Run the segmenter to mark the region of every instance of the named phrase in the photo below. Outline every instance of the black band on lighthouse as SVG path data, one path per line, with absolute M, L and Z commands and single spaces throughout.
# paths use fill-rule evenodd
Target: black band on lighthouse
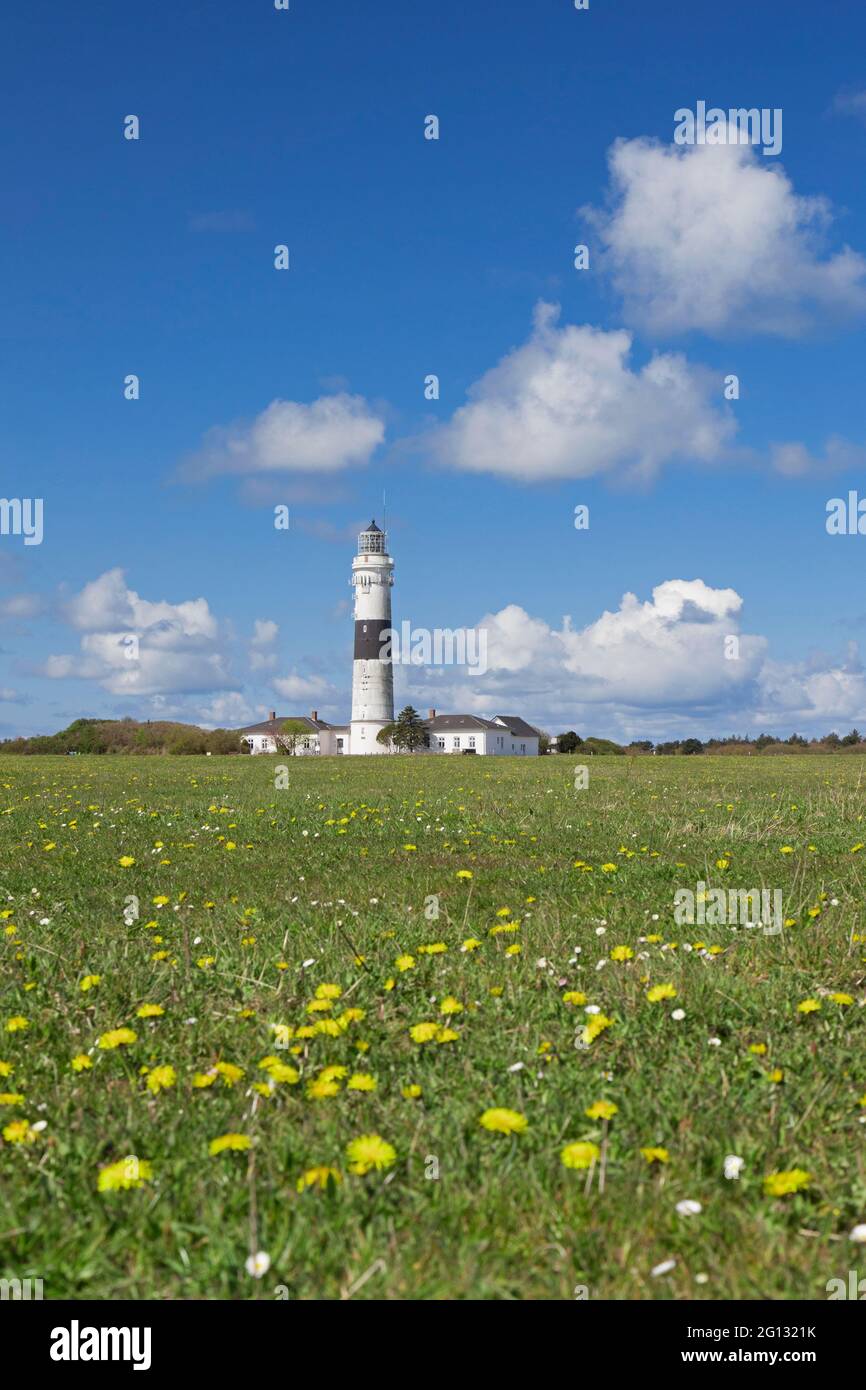
M 355 621 L 354 650 L 354 660 L 381 660 L 390 661 L 390 657 L 382 657 L 382 649 L 386 640 L 382 637 L 382 633 L 390 633 L 391 629 L 391 618 L 375 618 Z

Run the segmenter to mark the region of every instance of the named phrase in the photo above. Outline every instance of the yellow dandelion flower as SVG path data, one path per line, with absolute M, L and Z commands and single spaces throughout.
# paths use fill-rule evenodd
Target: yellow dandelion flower
M 600 1100 L 587 1107 L 584 1113 L 591 1119 L 601 1119 L 610 1120 L 618 1111 L 618 1106 L 612 1102 Z
M 20 1093 L 0 1092 L 0 1106 L 17 1106 L 23 1104 L 25 1099 L 24 1095 Z
M 12 1033 L 26 1030 L 30 1025 L 28 1020 L 22 1016 L 12 1016 L 6 1020 L 5 1028 L 7 1032 Z
M 829 999 L 834 1003 L 842 1007 L 854 1005 L 854 998 L 849 994 L 841 992 L 830 993 Z
M 211 1141 L 209 1145 L 209 1155 L 215 1156 L 227 1151 L 241 1151 L 248 1150 L 251 1146 L 251 1139 L 246 1135 L 234 1132 L 230 1132 Z
M 469 880 L 473 878 L 473 874 L 472 871 L 464 869 L 457 871 L 455 877 L 458 879 Z
M 276 1084 L 283 1084 L 292 1085 L 297 1084 L 300 1080 L 300 1073 L 296 1068 L 288 1064 L 277 1061 L 268 1070 L 268 1075 L 272 1082 Z
M 821 1010 L 821 1002 L 813 998 L 808 998 L 797 1004 L 797 1011 L 804 1014 L 808 1014 Z
M 223 1080 L 225 1085 L 230 1087 L 236 1084 L 244 1076 L 244 1070 L 234 1064 L 222 1061 L 218 1061 L 214 1066 L 214 1070 Z
M 19 1119 L 9 1123 L 2 1131 L 3 1137 L 9 1144 L 29 1144 L 35 1142 L 38 1137 L 38 1131 L 30 1125 L 29 1121 L 25 1119 Z
M 662 1164 L 668 1164 L 670 1157 L 668 1150 L 664 1147 L 652 1146 L 648 1146 L 640 1148 L 640 1153 L 647 1163 L 651 1164 L 655 1162 Z
M 568 1144 L 560 1152 L 561 1163 L 568 1169 L 578 1170 L 587 1169 L 600 1159 L 600 1149 L 594 1143 L 577 1141 Z
M 634 958 L 634 951 L 626 945 L 618 945 L 613 948 L 610 953 L 610 958 L 615 962 L 623 962 L 628 961 Z
M 648 990 L 646 996 L 649 1002 L 654 1003 L 677 997 L 677 991 L 675 987 L 672 983 L 665 983 L 659 985 L 653 986 Z
M 523 1114 L 512 1109 L 500 1107 L 495 1107 L 487 1110 L 482 1114 L 479 1120 L 480 1125 L 489 1131 L 507 1135 L 523 1133 L 528 1128 L 528 1121 Z
M 134 1044 L 137 1040 L 137 1035 L 129 1028 L 122 1027 L 117 1029 L 108 1031 L 100 1036 L 97 1041 L 98 1047 L 103 1050 L 113 1050 L 120 1046 Z
M 794 1169 L 786 1171 L 776 1172 L 764 1177 L 764 1190 L 766 1195 L 777 1197 L 789 1195 L 803 1190 L 811 1184 L 813 1176 L 803 1169 Z
M 597 1014 L 592 1016 L 588 1023 L 583 1030 L 582 1039 L 587 1045 L 591 1045 L 600 1034 L 605 1030 L 613 1026 L 614 1020 L 602 1014 Z
M 319 1077 L 308 1083 L 306 1090 L 307 1097 L 316 1101 L 334 1097 L 339 1094 L 339 1083 L 335 1080 L 325 1080 Z
M 464 940 L 461 946 L 461 951 L 466 952 L 470 952 L 478 949 L 483 945 L 482 941 L 473 937 L 471 937 Z
M 373 1092 L 377 1087 L 377 1081 L 371 1074 L 358 1072 L 352 1074 L 346 1084 L 347 1090 L 353 1090 L 363 1092 Z
M 133 856 L 125 855 L 118 858 L 118 864 L 123 867 L 132 867 L 136 862 Z
M 395 1149 L 378 1135 L 361 1135 L 347 1144 L 346 1149 L 350 1171 L 362 1176 L 374 1169 L 380 1172 L 394 1165 L 397 1156 Z
M 327 1189 L 330 1182 L 336 1185 L 343 1181 L 341 1173 L 337 1169 L 324 1165 L 317 1165 L 305 1171 L 297 1181 L 297 1191 L 301 1193 L 310 1188 Z
M 404 972 L 415 967 L 416 963 L 415 958 L 409 954 L 404 954 L 397 957 L 395 961 L 395 965 L 400 972 Z
M 155 1094 L 162 1090 L 169 1089 L 176 1084 L 177 1076 L 174 1067 L 170 1065 L 163 1065 L 153 1069 L 148 1076 L 146 1084 L 148 1090 Z
M 449 995 L 440 1002 L 439 1013 L 446 1015 L 453 1015 L 463 1011 L 463 1004 L 453 996 Z
M 412 1083 L 401 1088 L 401 1094 L 403 1098 L 408 1100 L 421 1098 L 422 1093 L 422 1089 L 420 1085 Z
M 564 993 L 562 999 L 564 1003 L 576 1006 L 580 1006 L 585 1005 L 587 1001 L 587 997 L 582 991 L 572 990 Z
M 434 1040 L 440 1026 L 434 1022 L 422 1022 L 412 1026 L 409 1030 L 410 1036 L 413 1041 L 418 1044 L 424 1044 Z
M 163 1006 L 155 1003 L 143 1003 L 136 1011 L 137 1017 L 144 1019 L 163 1016 L 165 1012 Z
M 81 1053 L 72 1058 L 70 1064 L 75 1072 L 80 1072 L 84 1070 L 91 1069 L 93 1065 L 92 1059 L 86 1054 Z
M 342 988 L 338 985 L 334 983 L 321 983 L 316 987 L 315 996 L 317 999 L 330 1000 L 337 1000 L 342 994 Z
M 195 1073 L 192 1080 L 192 1084 L 195 1089 L 204 1089 L 214 1085 L 217 1079 L 217 1075 L 215 1070 L 206 1073 L 200 1072 Z
M 96 974 L 88 974 L 81 981 L 79 987 L 82 992 L 87 992 L 101 983 L 102 976 Z
M 99 1170 L 97 1186 L 100 1192 L 136 1189 L 141 1188 L 145 1182 L 151 1179 L 153 1174 L 152 1163 L 146 1160 L 141 1160 L 134 1156 L 129 1156 Z

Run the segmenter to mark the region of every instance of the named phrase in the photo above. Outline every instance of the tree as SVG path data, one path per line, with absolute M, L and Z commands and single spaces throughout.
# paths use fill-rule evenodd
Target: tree
M 282 723 L 279 731 L 275 736 L 278 749 L 287 752 L 291 755 L 295 755 L 297 744 L 300 738 L 309 735 L 309 730 L 301 720 L 287 720 Z
M 560 753 L 570 754 L 575 752 L 582 742 L 582 739 L 572 730 L 560 734 L 557 739 L 557 751 Z
M 858 744 L 861 740 L 861 736 L 855 727 L 851 732 L 842 737 L 841 742 L 843 746 L 852 746 Z
M 423 721 L 417 711 L 410 704 L 401 711 L 395 723 L 391 728 L 390 740 L 399 751 L 413 752 L 420 748 L 429 746 L 429 733 Z
M 383 727 L 378 733 L 376 737 L 376 741 L 383 746 L 391 746 L 393 742 L 396 723 L 392 722 Z
M 684 755 L 691 755 L 703 753 L 703 745 L 700 740 L 692 737 L 685 740 L 680 747 L 680 753 Z

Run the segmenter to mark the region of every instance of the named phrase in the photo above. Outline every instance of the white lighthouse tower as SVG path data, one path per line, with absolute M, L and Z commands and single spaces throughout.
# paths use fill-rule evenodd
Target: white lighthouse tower
M 383 659 L 384 633 L 391 629 L 391 592 L 394 562 L 386 550 L 386 534 L 372 520 L 370 526 L 359 534 L 358 553 L 353 560 L 351 582 L 354 588 L 354 653 L 350 749 L 351 755 L 387 753 L 387 748 L 376 741 L 379 731 L 394 720 L 393 671 L 388 643 L 388 655 Z

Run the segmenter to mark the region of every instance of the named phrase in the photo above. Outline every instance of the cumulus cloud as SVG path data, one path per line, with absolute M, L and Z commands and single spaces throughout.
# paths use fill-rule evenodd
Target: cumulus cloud
M 289 676 L 275 678 L 272 682 L 272 687 L 276 694 L 290 700 L 319 700 L 322 704 L 335 698 L 346 700 L 346 693 L 338 691 L 326 678 L 318 676 L 302 676 L 292 672 Z
M 43 597 L 37 594 L 27 593 L 21 593 L 0 601 L 0 620 L 21 621 L 32 619 L 41 616 L 46 610 L 46 603 Z
M 251 643 L 252 647 L 265 647 L 274 642 L 279 630 L 278 624 L 272 620 L 255 619 Z
M 441 712 L 468 712 L 486 716 L 516 713 L 554 732 L 568 728 L 627 741 L 635 737 L 664 738 L 768 731 L 814 735 L 866 724 L 866 677 L 856 642 L 849 643 L 844 655 L 817 652 L 797 663 L 771 660 L 766 638 L 742 631 L 742 597 L 731 588 L 714 588 L 700 579 L 674 579 L 658 584 L 646 601 L 626 592 L 618 606 L 578 629 L 567 616 L 555 627 L 513 603 L 481 619 L 476 627 L 487 634 L 487 672 L 476 676 L 459 667 L 394 668 L 398 701 L 436 707 Z
M 251 422 L 238 422 L 226 427 L 214 427 L 206 435 L 201 449 L 181 466 L 180 478 L 190 481 L 221 475 L 304 474 L 331 475 L 349 467 L 366 465 L 373 452 L 384 440 L 385 424 L 363 397 L 341 392 L 321 397 L 309 404 L 276 399 Z
M 70 625 L 81 633 L 79 653 L 48 656 L 41 673 L 52 679 L 77 678 L 92 680 L 113 694 L 142 696 L 173 692 L 221 691 L 235 687 L 221 643 L 219 626 L 204 597 L 177 603 L 146 600 L 126 586 L 122 569 L 112 569 L 90 583 L 62 605 L 62 614 Z
M 526 481 L 584 477 L 617 471 L 650 478 L 666 462 L 683 458 L 705 462 L 718 459 L 731 443 L 737 426 L 731 414 L 717 404 L 721 387 L 716 377 L 677 354 L 656 355 L 638 371 L 630 367 L 631 335 L 623 330 L 609 332 L 589 326 L 557 326 L 559 307 L 541 302 L 536 307 L 532 334 L 525 344 L 511 352 L 469 389 L 469 402 L 457 410 L 448 424 L 429 433 L 421 442 L 439 463 L 472 472 L 488 472 Z
M 581 209 L 601 241 L 602 261 L 624 301 L 626 321 L 663 335 L 697 329 L 716 334 L 750 330 L 788 336 L 799 334 L 821 319 L 863 312 L 866 307 L 866 259 L 848 246 L 828 254 L 823 243 L 833 218 L 827 198 L 798 196 L 784 170 L 760 156 L 752 146 L 735 144 L 670 146 L 644 138 L 616 141 L 609 154 L 611 186 L 607 210 Z
M 802 476 L 812 473 L 829 474 L 841 471 L 861 471 L 866 465 L 866 447 L 852 443 L 838 436 L 832 436 L 827 440 L 821 453 L 816 455 L 800 442 L 773 443 L 770 448 L 770 463 L 776 471 L 788 477 Z
M 411 681 L 411 692 L 433 705 L 483 714 L 520 712 L 531 721 L 588 727 L 631 736 L 631 725 L 646 727 L 647 722 L 683 724 L 705 712 L 720 715 L 753 702 L 766 653 L 765 638 L 740 632 L 741 597 L 734 590 L 713 588 L 700 579 L 672 579 L 657 585 L 647 601 L 627 592 L 616 607 L 580 629 L 566 616 L 558 628 L 512 604 L 485 616 L 476 624 L 487 640 L 487 673 L 472 676 L 454 667 L 409 674 L 409 668 L 397 667 L 398 682 Z

